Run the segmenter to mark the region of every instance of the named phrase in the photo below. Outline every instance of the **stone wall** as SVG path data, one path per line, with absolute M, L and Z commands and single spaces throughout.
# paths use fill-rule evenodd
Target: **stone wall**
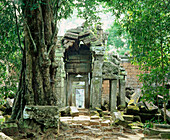
M 109 80 L 103 80 L 102 87 L 102 105 L 104 105 L 104 102 L 108 102 L 109 104 L 109 99 L 110 85 Z
M 130 62 L 128 57 L 126 57 L 122 56 L 121 58 L 122 60 L 120 65 L 124 68 L 127 74 L 126 79 L 126 87 L 133 87 L 135 90 L 135 92 L 139 92 L 141 87 L 142 87 L 142 83 L 140 82 L 139 81 L 139 77 L 136 75 L 138 75 L 142 72 L 139 70 L 139 66 L 137 66 L 130 63 L 132 62 Z
M 136 66 L 132 64 L 131 63 L 129 60 L 129 58 L 124 56 L 121 56 L 121 61 L 120 66 L 122 66 L 124 68 L 127 75 L 126 78 L 126 83 L 125 87 L 130 87 L 134 88 L 135 92 L 140 92 L 140 88 L 142 87 L 142 83 L 140 82 L 139 81 L 139 77 L 136 75 L 138 75 L 142 72 L 139 70 L 139 66 Z M 109 93 L 110 87 L 109 80 L 103 80 L 102 89 L 102 105 L 104 105 L 104 101 L 107 101 L 108 103 L 109 99 Z

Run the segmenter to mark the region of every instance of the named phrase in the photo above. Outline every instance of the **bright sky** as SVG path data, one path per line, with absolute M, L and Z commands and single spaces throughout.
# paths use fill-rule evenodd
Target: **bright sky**
M 73 14 L 72 18 L 70 18 L 66 20 L 62 20 L 59 25 L 59 31 L 58 35 L 61 36 L 63 36 L 65 32 L 69 29 L 75 28 L 81 25 L 83 25 L 81 24 L 85 21 L 83 19 L 77 18 L 75 14 Z M 107 14 L 101 13 L 100 14 L 102 24 L 103 22 L 102 28 L 105 30 L 110 27 L 113 23 L 114 22 L 114 18 L 111 13 L 105 13 Z

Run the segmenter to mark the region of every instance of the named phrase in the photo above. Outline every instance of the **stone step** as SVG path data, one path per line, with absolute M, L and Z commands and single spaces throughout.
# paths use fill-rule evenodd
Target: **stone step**
M 79 116 L 90 116 L 90 113 L 86 111 L 79 111 Z
M 83 108 L 78 108 L 78 110 L 79 112 L 84 111 L 90 112 L 89 111 L 89 109 Z
M 168 124 L 153 124 L 153 128 L 155 129 L 160 128 L 166 129 L 170 129 L 170 125 Z
M 134 119 L 134 115 L 123 115 L 124 120 L 128 121 L 132 121 Z
M 158 129 L 150 128 L 149 127 L 150 135 L 160 135 L 158 134 L 163 133 L 170 134 L 170 129 L 164 129 L 158 128 L 160 129 L 156 128 Z
M 65 123 L 70 124 L 72 123 L 72 117 L 60 117 L 60 121 Z
M 81 124 L 72 124 L 71 123 L 70 128 L 82 128 L 84 126 Z
M 101 128 L 101 125 L 92 125 L 91 128 Z
M 90 116 L 89 109 L 82 108 L 78 108 L 79 114 L 79 116 Z
M 72 123 L 77 124 L 81 124 L 85 126 L 91 125 L 90 124 L 90 117 L 84 116 L 78 116 L 80 117 L 75 117 L 72 119 Z
M 111 120 L 112 117 L 110 116 L 104 116 L 104 119 L 107 120 Z
M 79 112 L 77 108 L 74 106 L 70 106 L 70 113 L 72 117 L 79 116 Z
M 110 126 L 110 120 L 106 120 L 101 122 L 101 126 Z
M 90 120 L 90 125 L 100 125 L 100 121 L 94 120 Z
M 104 116 L 109 116 L 110 114 L 110 112 L 108 111 L 103 111 Z
M 105 136 L 99 140 L 118 140 L 118 137 L 117 136 L 107 137 L 109 136 Z
M 98 120 L 99 122 L 100 117 L 96 115 L 94 115 L 89 118 L 92 120 Z

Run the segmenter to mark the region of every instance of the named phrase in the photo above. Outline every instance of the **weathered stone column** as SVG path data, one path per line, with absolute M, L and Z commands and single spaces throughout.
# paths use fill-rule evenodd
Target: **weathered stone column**
M 102 87 L 102 73 L 103 59 L 103 55 L 97 55 L 96 57 L 95 55 L 95 60 L 93 64 L 92 80 L 91 81 L 91 99 L 90 104 L 92 109 L 96 107 L 100 107 L 99 108 L 101 107 L 101 103 Z
M 110 111 L 113 112 L 117 111 L 117 107 L 116 109 L 117 105 L 117 81 L 119 80 L 116 79 L 114 80 L 110 80 L 110 89 L 111 87 L 110 92 Z
M 119 90 L 120 94 L 119 92 L 120 96 L 120 104 L 121 106 L 125 106 L 126 105 L 125 102 L 125 80 L 123 79 L 122 78 L 119 82 L 119 86 L 120 86 L 119 88 L 120 92 Z
M 64 66 L 64 62 L 63 57 L 64 57 L 63 50 L 62 48 L 58 48 L 56 51 L 56 60 L 58 63 L 58 65 L 56 75 L 57 84 L 56 85 L 56 96 L 58 97 L 57 104 L 59 107 L 63 107 L 66 106 L 66 101 L 65 86 L 65 79 L 66 75 Z

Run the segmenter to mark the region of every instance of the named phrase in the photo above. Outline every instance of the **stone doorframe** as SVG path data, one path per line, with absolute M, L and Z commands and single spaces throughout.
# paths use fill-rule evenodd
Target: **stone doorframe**
M 103 52 L 99 51 L 101 52 L 97 54 L 96 51 L 93 55 L 94 61 L 91 63 L 93 63 L 93 67 L 92 76 L 91 83 L 90 94 L 91 92 L 90 97 L 90 108 L 93 109 L 96 107 L 97 107 L 101 108 L 102 96 L 102 79 L 103 81 L 102 75 L 103 59 L 104 59 L 103 56 Z
M 82 74 L 80 75 L 84 77 L 75 77 L 79 74 L 68 74 L 68 79 L 66 84 L 67 84 L 66 100 L 66 106 L 71 106 L 72 104 L 72 94 L 73 94 L 72 92 L 74 87 L 73 86 L 73 82 L 77 82 L 81 81 L 85 82 L 85 108 L 89 108 L 89 104 L 90 100 L 89 99 L 90 95 L 89 88 L 90 87 L 89 82 L 90 78 L 89 80 L 88 74 Z

